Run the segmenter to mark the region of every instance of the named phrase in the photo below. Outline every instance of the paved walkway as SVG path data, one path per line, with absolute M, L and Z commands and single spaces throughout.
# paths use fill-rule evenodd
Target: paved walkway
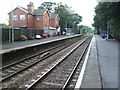
M 94 88 L 96 90 L 97 87 L 97 90 L 101 90 L 99 89 L 104 88 L 106 90 L 107 87 L 107 90 L 119 90 L 117 89 L 118 87 L 118 44 L 120 45 L 117 41 L 111 40 L 106 41 L 106 40 L 101 38 L 100 36 L 96 35 L 94 35 L 95 39 L 94 41 L 94 39 L 92 40 L 90 52 L 87 61 L 88 59 L 86 66 L 86 67 L 82 81 L 82 85 L 81 83 L 80 88 L 89 88 L 86 90 L 91 90 Z M 90 89 L 91 87 L 92 89 Z
M 101 37 L 97 35 L 95 36 L 97 43 L 98 55 L 98 59 L 101 73 L 102 81 L 103 88 L 118 88 L 118 42 L 116 41 L 110 40 L 106 41 L 106 40 L 101 38 Z
M 34 44 L 45 42 L 52 40 L 61 38 L 65 37 L 69 37 L 67 36 L 58 36 L 60 37 L 57 36 L 55 37 L 50 37 L 36 40 L 30 40 L 22 41 L 18 41 L 13 43 L 9 42 L 11 43 L 4 43 L 2 46 L 2 50 L 10 49 L 13 48 L 25 46 L 29 45 Z
M 65 35 L 62 36 L 50 37 L 42 39 L 36 40 L 30 40 L 17 42 L 11 43 L 6 43 L 5 45 L 5 43 L 1 46 L 0 44 L 0 54 L 6 53 L 16 50 L 22 49 L 28 47 L 30 47 L 42 44 L 49 43 L 54 41 L 59 40 L 70 38 L 77 36 L 80 36 L 80 34 L 75 34 L 77 35 L 63 36 Z
M 91 46 L 90 51 L 88 55 L 88 58 L 85 71 L 84 74 L 81 86 L 81 88 L 93 88 L 91 90 L 94 88 L 101 88 L 101 80 L 99 68 L 97 57 L 97 53 L 96 44 L 95 36 L 93 36 L 93 38 L 91 42 Z

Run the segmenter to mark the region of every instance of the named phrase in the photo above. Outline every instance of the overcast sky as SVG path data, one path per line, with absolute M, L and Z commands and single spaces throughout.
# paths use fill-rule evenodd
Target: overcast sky
M 98 0 L 2 0 L 2 3 L 0 3 L 0 23 L 7 23 L 8 19 L 8 14 L 10 11 L 16 7 L 17 7 L 17 5 L 27 8 L 28 3 L 31 1 L 33 2 L 35 9 L 40 6 L 42 2 L 63 2 L 61 3 L 66 4 L 70 7 L 72 7 L 72 11 L 73 10 L 77 13 L 83 17 L 83 19 L 81 23 L 80 24 L 86 25 L 92 27 L 91 25 L 93 22 L 93 15 L 95 15 L 94 13 L 94 9 L 97 4 L 98 4 Z

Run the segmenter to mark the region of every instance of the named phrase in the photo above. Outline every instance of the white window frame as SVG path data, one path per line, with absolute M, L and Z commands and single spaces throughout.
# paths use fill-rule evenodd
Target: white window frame
M 40 20 L 40 16 L 37 16 L 37 20 L 39 21 Z
M 18 15 L 13 15 L 12 18 L 12 20 L 18 20 Z
M 20 15 L 20 20 L 25 20 L 25 15 Z

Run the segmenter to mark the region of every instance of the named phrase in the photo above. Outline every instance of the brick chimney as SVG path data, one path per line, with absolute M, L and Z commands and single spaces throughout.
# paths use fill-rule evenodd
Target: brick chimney
M 29 5 L 28 3 L 27 7 L 29 11 L 34 12 L 34 7 L 33 2 L 29 2 Z

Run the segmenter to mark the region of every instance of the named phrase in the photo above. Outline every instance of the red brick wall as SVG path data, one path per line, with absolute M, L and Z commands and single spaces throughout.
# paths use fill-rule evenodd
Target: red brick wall
M 34 27 L 35 29 L 39 29 L 44 30 L 44 26 L 50 27 L 49 26 L 49 17 L 47 12 L 46 11 L 45 15 L 37 15 L 40 16 L 40 20 L 37 20 L 37 16 L 34 16 Z M 45 22 L 45 18 L 47 18 L 46 20 Z
M 17 9 L 13 11 L 13 15 L 17 15 L 18 16 L 18 20 L 14 20 L 13 22 L 14 24 L 13 25 L 16 26 L 27 26 L 27 20 L 28 16 L 27 18 L 27 13 L 18 8 Z M 9 25 L 12 26 L 12 18 L 12 13 L 9 14 L 10 21 Z M 20 20 L 20 15 L 25 15 L 25 20 Z
M 55 19 L 51 19 L 50 22 L 50 26 L 55 27 Z
M 49 26 L 49 18 L 50 20 L 49 15 L 47 11 L 43 17 L 43 26 Z
M 14 9 L 13 15 L 17 15 L 18 16 L 18 20 L 14 20 L 13 23 L 14 21 L 14 26 L 27 26 L 28 29 L 36 29 L 41 30 L 39 29 L 44 30 L 44 26 L 49 28 L 50 23 L 49 25 L 50 21 L 49 20 L 49 15 L 47 11 L 45 14 L 46 15 L 37 15 L 40 16 L 40 20 L 37 20 L 37 16 L 35 16 L 28 14 L 20 9 L 18 7 L 15 11 Z M 9 25 L 10 24 L 11 27 L 12 25 L 12 17 L 11 19 L 12 15 L 13 14 L 9 14 L 10 21 Z M 20 20 L 20 15 L 25 15 L 25 20 Z
M 59 18 L 58 17 L 55 19 L 51 19 L 50 21 L 50 25 L 55 28 L 56 27 L 59 25 Z M 58 25 L 57 23 L 58 21 Z
M 56 27 L 59 26 L 59 17 L 58 17 L 55 19 L 56 23 L 55 21 Z
M 40 16 L 40 20 L 37 20 L 37 16 L 34 16 L 34 28 L 37 29 L 43 29 L 43 16 L 41 15 L 37 15 Z
M 33 23 L 34 19 L 34 16 L 33 15 L 29 15 L 28 13 L 28 29 L 34 29 L 34 21 Z

